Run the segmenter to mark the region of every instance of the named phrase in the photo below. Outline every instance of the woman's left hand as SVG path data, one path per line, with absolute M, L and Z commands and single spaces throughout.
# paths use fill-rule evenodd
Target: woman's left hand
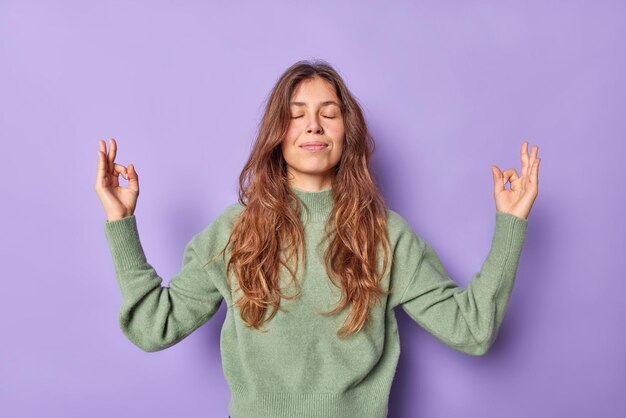
M 538 150 L 538 146 L 533 147 L 529 156 L 528 151 L 528 141 L 522 142 L 521 153 L 521 163 L 522 161 L 521 178 L 515 169 L 511 168 L 502 173 L 496 165 L 492 166 L 492 170 L 494 181 L 494 195 L 497 211 L 511 214 L 523 219 L 527 220 L 530 211 L 538 193 L 538 168 L 541 159 L 537 157 Z M 510 189 L 505 188 L 506 182 L 510 182 Z

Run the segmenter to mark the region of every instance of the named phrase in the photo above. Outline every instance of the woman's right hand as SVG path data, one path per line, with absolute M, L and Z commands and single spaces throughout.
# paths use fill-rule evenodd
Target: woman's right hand
M 112 221 L 124 218 L 133 214 L 135 209 L 139 191 L 138 175 L 133 164 L 129 164 L 127 168 L 122 165 L 115 163 L 117 148 L 115 140 L 111 138 L 109 143 L 110 145 L 108 154 L 106 148 L 106 144 L 104 140 L 100 140 L 100 145 L 97 176 L 95 186 L 95 190 L 105 211 L 108 221 Z M 128 182 L 128 187 L 120 187 L 117 177 L 121 174 Z

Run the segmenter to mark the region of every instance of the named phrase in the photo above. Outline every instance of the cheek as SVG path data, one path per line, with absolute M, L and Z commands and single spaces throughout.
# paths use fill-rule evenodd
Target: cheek
M 335 138 L 341 138 L 336 141 L 336 147 L 341 148 L 345 147 L 345 141 L 346 143 L 345 136 L 345 129 L 342 128 L 344 127 L 340 127 L 335 133 Z
M 290 150 L 288 140 L 286 139 L 282 141 L 281 148 L 283 155 L 283 157 L 286 159 L 290 158 L 289 157 Z
M 333 127 L 333 137 L 336 138 L 344 138 L 345 140 L 345 128 L 342 123 L 341 125 L 340 125 Z M 339 141 L 341 142 L 345 141 L 343 140 Z
M 293 164 L 297 158 L 296 151 L 294 148 L 293 141 L 288 137 L 286 137 L 283 141 L 281 145 L 282 154 L 285 161 L 289 164 Z
M 335 159 L 338 160 L 340 159 L 343 152 L 344 142 L 342 141 L 338 143 L 337 144 L 334 151 L 335 151 L 334 156 Z
M 298 130 L 296 126 L 295 127 L 293 123 L 288 126 L 285 136 L 285 137 L 288 142 L 292 142 L 296 140 L 298 135 Z

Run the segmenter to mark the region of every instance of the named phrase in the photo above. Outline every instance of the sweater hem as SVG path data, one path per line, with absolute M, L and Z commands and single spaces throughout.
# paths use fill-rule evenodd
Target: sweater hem
M 305 418 L 348 418 L 353 417 L 376 418 L 387 418 L 388 404 L 391 383 L 377 382 L 369 385 L 367 389 L 361 386 L 342 392 L 309 392 L 305 393 L 275 392 L 256 392 L 240 385 L 231 385 L 231 399 L 229 403 L 228 412 L 232 418 L 259 418 L 263 417 L 282 418 L 290 418 L 294 417 Z

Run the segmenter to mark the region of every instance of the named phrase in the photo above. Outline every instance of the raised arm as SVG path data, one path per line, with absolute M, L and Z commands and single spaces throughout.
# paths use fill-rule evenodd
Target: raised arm
M 181 269 L 170 281 L 169 286 L 162 286 L 162 279 L 147 261 L 141 245 L 134 213 L 139 193 L 139 179 L 133 163 L 126 167 L 115 162 L 117 154 L 117 142 L 111 137 L 109 151 L 104 140 L 99 141 L 98 163 L 95 190 L 106 214 L 105 232 L 113 259 L 117 280 L 122 293 L 122 304 L 119 316 L 120 327 L 129 340 L 147 352 L 162 350 L 177 343 L 213 316 L 219 307 L 222 297 L 213 280 L 217 280 L 223 273 L 219 262 L 205 266 L 203 262 L 211 252 L 216 251 L 229 229 L 223 221 L 228 217 L 221 217 L 190 241 L 185 248 Z M 128 180 L 128 187 L 120 186 L 119 175 Z
M 398 260 L 406 259 L 405 265 L 396 268 L 399 274 L 405 274 L 409 279 L 404 289 L 399 289 L 400 295 L 398 303 L 408 315 L 430 333 L 447 345 L 458 351 L 473 355 L 484 355 L 495 340 L 506 309 L 514 282 L 527 227 L 527 221 L 510 214 L 497 212 L 495 230 L 490 251 L 479 272 L 474 275 L 466 288 L 461 287 L 449 277 L 436 253 L 428 243 L 410 230 L 397 247 Z
M 526 232 L 529 214 L 538 193 L 538 145 L 528 152 L 528 142 L 524 140 L 520 149 L 521 171 L 519 176 L 514 167 L 502 172 L 496 165 L 492 166 L 494 198 L 496 205 L 496 224 L 490 251 L 479 272 L 474 275 L 466 288 L 462 288 L 448 276 L 434 249 L 411 230 L 406 221 L 401 220 L 401 232 L 396 248 L 395 288 L 399 288 L 400 296 L 392 296 L 392 306 L 399 304 L 408 315 L 437 338 L 454 349 L 472 355 L 484 355 L 496 339 L 511 293 Z M 504 188 L 508 182 L 511 188 Z
M 131 215 L 115 221 L 105 221 L 105 231 L 115 266 L 116 277 L 122 294 L 122 304 L 119 315 L 119 325 L 129 340 L 144 351 L 151 352 L 165 349 L 179 342 L 211 318 L 220 307 L 222 296 L 212 279 L 222 273 L 219 266 L 213 263 L 211 267 L 203 267 L 206 248 L 200 244 L 200 234 L 196 235 L 187 245 L 184 251 L 181 269 L 170 281 L 169 286 L 162 286 L 162 279 L 147 261 L 140 243 L 135 216 Z

